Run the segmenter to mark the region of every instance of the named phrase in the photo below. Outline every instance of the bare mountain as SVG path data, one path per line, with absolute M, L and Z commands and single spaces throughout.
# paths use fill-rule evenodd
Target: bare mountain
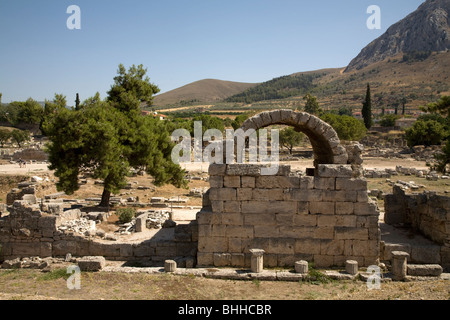
M 205 79 L 203 80 L 197 81 L 184 86 L 162 94 L 160 94 L 154 97 L 154 106 L 163 106 L 180 103 L 207 103 L 221 101 L 227 98 L 257 85 L 253 83 L 246 83 L 227 81 L 212 79 Z
M 386 58 L 393 57 L 401 53 L 418 52 L 435 52 L 444 51 L 450 49 L 450 0 L 427 0 L 415 11 L 397 23 L 393 25 L 381 36 L 365 47 L 357 57 L 353 59 L 345 71 L 358 70 L 363 68 L 375 62 L 385 60 Z

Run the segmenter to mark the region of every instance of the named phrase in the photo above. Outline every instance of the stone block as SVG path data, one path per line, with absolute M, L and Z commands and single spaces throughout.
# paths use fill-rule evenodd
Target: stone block
M 226 267 L 231 266 L 231 257 L 232 257 L 230 253 L 214 253 L 213 258 L 215 268 L 216 267 Z
M 253 238 L 254 236 L 254 232 L 253 227 L 249 226 L 227 226 L 226 229 L 226 237 L 231 238 Z
M 78 260 L 78 265 L 81 271 L 88 272 L 94 272 L 102 270 L 105 266 L 106 265 L 106 261 L 104 257 L 100 256 L 87 256 Z
M 408 264 L 407 267 L 407 274 L 411 276 L 428 276 L 439 277 L 443 272 L 443 268 L 438 264 L 432 264 L 420 265 Z
M 226 213 L 239 213 L 240 211 L 240 202 L 238 201 L 224 201 L 223 204 L 223 212 Z
M 336 237 L 334 236 L 335 230 L 334 232 L 335 227 L 317 227 L 313 229 L 314 231 L 313 238 L 316 239 L 321 239 L 328 240 L 333 239 Z
M 405 279 L 407 274 L 407 259 L 409 258 L 409 254 L 405 252 L 397 251 L 393 251 L 392 254 L 392 275 L 393 273 L 392 279 L 396 281 L 401 281 Z
M 322 195 L 323 193 L 322 200 L 324 201 L 345 202 L 356 202 L 357 198 L 357 192 L 355 191 L 347 191 L 341 190 L 337 191 L 331 190 L 323 190 Z
M 307 275 L 308 273 L 308 262 L 303 260 L 295 262 L 295 272 L 300 274 Z
M 204 252 L 198 252 L 197 255 L 197 265 L 198 267 L 205 266 L 213 266 L 214 264 L 213 253 L 211 252 L 202 253 Z
M 280 230 L 278 227 L 262 225 L 257 225 L 255 226 L 254 227 L 254 237 L 257 238 L 276 238 L 280 237 Z
M 213 213 L 223 213 L 224 211 L 224 201 L 211 201 L 211 208 Z
M 297 203 L 293 201 L 242 201 L 241 212 L 245 214 L 246 213 L 297 213 Z
M 308 215 L 298 215 L 294 216 L 294 225 L 299 226 L 313 227 L 317 226 L 317 222 L 318 216 L 316 215 L 310 215 L 306 214 Z
M 269 239 L 269 248 L 268 253 L 287 254 L 294 254 L 295 241 L 294 239 L 284 238 L 279 238 L 277 239 Z
M 234 267 L 244 267 L 245 265 L 245 255 L 242 253 L 232 253 L 231 256 L 231 266 Z
M 40 242 L 29 242 L 25 243 L 15 243 L 12 247 L 12 255 L 17 256 L 38 256 L 40 253 Z
M 258 176 L 260 177 L 256 177 L 256 188 L 267 189 L 280 189 L 291 188 L 295 187 L 290 178 L 286 176 Z
M 315 181 L 314 177 L 310 176 L 306 176 L 304 177 L 300 177 L 300 189 L 305 190 L 309 190 L 314 188 L 314 181 Z
M 305 202 L 301 201 L 303 202 L 297 202 L 297 206 L 298 208 L 297 213 L 300 215 L 308 215 L 310 213 L 309 210 L 309 202 L 303 201 Z
M 224 184 L 224 177 L 222 176 L 211 176 L 209 179 L 211 189 L 212 188 L 223 188 Z
M 172 273 L 176 271 L 177 269 L 177 263 L 173 260 L 166 260 L 164 264 L 164 271 L 167 273 Z
M 237 200 L 240 201 L 249 201 L 253 200 L 253 188 L 240 188 L 238 189 L 237 190 Z
M 246 176 L 242 176 L 241 179 L 241 184 L 242 188 L 255 188 L 256 184 L 256 178 L 254 177 Z
M 253 192 L 252 199 L 260 201 L 260 200 L 267 201 L 281 201 L 285 200 L 284 197 L 284 190 L 282 189 L 253 189 Z
M 314 180 L 314 189 L 325 190 L 335 190 L 335 178 L 329 178 L 315 177 Z
M 213 213 L 205 211 L 200 211 L 202 212 L 197 213 L 196 218 L 197 216 L 197 222 L 199 225 L 210 224 L 218 224 L 222 223 L 222 214 L 220 213 L 215 212 Z
M 228 239 L 224 237 L 199 237 L 198 246 L 199 253 L 200 252 L 206 253 L 219 252 L 227 252 L 228 250 Z
M 333 215 L 318 215 L 317 220 L 317 226 L 320 227 L 334 227 L 336 224 L 336 217 Z
M 357 227 L 356 220 L 357 222 L 357 216 L 351 215 L 336 215 L 336 222 L 335 226 L 340 227 Z
M 261 166 L 259 165 L 245 164 L 228 164 L 230 165 L 226 165 L 226 175 L 233 176 L 248 176 L 255 177 L 260 176 L 261 172 Z
M 225 225 L 238 226 L 242 226 L 244 223 L 244 217 L 242 214 L 238 213 L 226 213 L 222 214 L 222 224 Z
M 224 181 L 223 183 L 225 188 L 240 188 L 241 186 L 241 177 L 239 176 L 226 176 L 224 177 Z
M 324 178 L 351 178 L 353 174 L 353 171 L 351 165 L 342 165 L 320 164 L 322 165 L 318 165 L 318 169 L 317 172 L 319 177 Z
M 336 202 L 336 208 L 335 206 L 336 211 L 336 215 L 353 215 L 354 213 L 354 206 L 353 202 Z
M 238 238 L 229 238 L 228 241 L 228 247 L 230 252 L 233 253 L 241 253 L 243 252 L 242 243 L 242 239 Z
M 367 180 L 361 178 L 361 179 L 340 178 L 336 178 L 336 190 L 355 191 L 360 191 L 367 190 Z
M 147 229 L 146 226 L 146 221 L 147 217 L 144 215 L 145 216 L 141 216 L 137 218 L 136 217 L 135 231 L 138 232 L 142 232 Z
M 323 201 L 323 195 L 324 191 L 322 190 L 318 190 L 314 189 L 312 190 L 307 190 L 306 192 L 303 190 L 294 189 L 293 191 L 292 189 L 292 200 L 296 200 L 302 202 L 319 202 Z
M 329 256 L 343 255 L 344 251 L 344 244 L 345 244 L 344 240 L 321 240 L 320 245 L 320 254 L 323 255 L 331 255 Z
M 211 201 L 226 201 L 237 200 L 237 190 L 233 188 L 211 188 L 209 197 Z
M 212 176 L 225 176 L 226 171 L 227 169 L 227 165 L 223 164 L 211 164 L 209 167 L 209 175 Z
M 349 274 L 353 275 L 357 275 L 358 273 L 358 262 L 354 260 L 347 260 L 345 263 L 346 268 L 346 272 Z
M 306 239 L 296 239 L 295 241 L 295 245 L 294 250 L 296 254 L 320 254 L 321 246 L 321 242 L 320 240 L 312 239 L 304 238 Z
M 315 267 L 320 268 L 325 268 L 330 267 L 334 265 L 334 258 L 333 256 L 323 255 L 314 255 L 314 261 Z
M 262 249 L 250 249 L 249 251 L 251 254 L 251 271 L 254 273 L 262 273 L 263 271 L 264 265 L 263 258 L 265 251 Z
M 309 210 L 310 214 L 334 215 L 335 213 L 335 203 L 333 202 L 310 202 L 309 205 Z
M 354 206 L 354 214 L 360 216 L 378 216 L 379 214 L 379 212 L 376 204 L 374 203 L 355 203 Z
M 215 225 L 209 226 L 210 228 L 210 234 L 207 236 L 216 237 L 225 237 L 226 235 L 226 231 L 227 225 L 222 225 Z M 204 233 L 202 233 L 202 235 L 207 235 Z M 207 229 L 204 230 L 207 231 Z M 207 225 L 206 227 L 208 227 Z
M 276 214 L 269 213 L 265 213 L 257 214 L 259 213 L 254 213 L 252 214 L 245 214 L 244 217 L 244 225 L 259 226 L 276 226 Z
M 410 257 L 412 262 L 417 263 L 433 264 L 437 264 L 441 263 L 440 248 L 440 246 L 436 245 L 427 245 L 421 246 L 415 245 L 411 247 L 411 252 Z
M 40 253 L 39 255 L 41 258 L 52 257 L 52 243 L 50 242 L 41 242 L 40 245 Z
M 335 227 L 335 235 L 337 240 L 368 240 L 368 230 L 364 228 L 341 227 L 340 227 Z

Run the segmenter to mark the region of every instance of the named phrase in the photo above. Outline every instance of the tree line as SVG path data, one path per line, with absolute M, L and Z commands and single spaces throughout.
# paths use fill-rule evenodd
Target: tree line
M 260 101 L 284 99 L 290 97 L 303 95 L 314 88 L 313 80 L 320 76 L 318 75 L 306 75 L 291 76 L 283 76 L 258 85 L 243 92 L 230 97 L 224 101 L 229 102 L 244 103 L 248 104 Z

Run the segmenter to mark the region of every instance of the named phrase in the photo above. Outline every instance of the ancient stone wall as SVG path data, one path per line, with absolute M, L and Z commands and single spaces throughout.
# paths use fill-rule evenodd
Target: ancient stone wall
M 351 165 L 318 165 L 313 176 L 297 176 L 291 175 L 289 166 L 281 166 L 277 176 L 261 176 L 261 165 L 240 164 L 222 165 L 214 165 L 209 168 L 211 188 L 207 194 L 204 208 L 197 216 L 199 232 L 197 261 L 200 266 L 221 266 L 250 267 L 250 249 L 265 249 L 264 265 L 268 267 L 293 266 L 296 261 L 305 260 L 312 262 L 319 267 L 343 266 L 348 259 L 355 260 L 362 266 L 375 265 L 379 256 L 380 242 L 380 233 L 378 223 L 379 212 L 377 206 L 368 198 L 366 180 L 357 176 Z
M 0 218 L 0 261 L 18 258 L 38 256 L 42 258 L 49 257 L 63 257 L 69 253 L 73 256 L 103 256 L 109 260 L 125 261 L 142 260 L 156 264 L 161 264 L 167 259 L 176 260 L 180 266 L 186 265 L 194 266 L 197 247 L 197 234 L 195 221 L 190 225 L 177 225 L 174 230 L 174 240 L 166 240 L 154 239 L 136 243 L 122 243 L 118 241 L 111 241 L 101 240 L 89 234 L 85 235 L 63 231 L 58 228 L 68 221 L 80 218 L 81 214 L 80 210 L 69 210 L 57 215 L 48 214 L 41 211 L 39 205 L 33 205 L 25 200 L 16 200 L 13 205 L 8 207 L 10 214 Z
M 450 197 L 438 195 L 432 192 L 425 192 L 421 194 L 406 194 L 401 185 L 395 185 L 393 189 L 393 194 L 389 194 L 385 196 L 385 222 L 390 225 L 401 224 L 409 225 L 414 229 L 441 246 L 441 263 L 446 266 L 450 266 Z

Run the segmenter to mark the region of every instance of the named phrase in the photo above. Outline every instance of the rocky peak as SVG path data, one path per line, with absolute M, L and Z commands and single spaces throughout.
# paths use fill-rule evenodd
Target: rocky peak
M 444 51 L 450 49 L 450 23 L 449 19 L 450 13 L 450 0 L 427 0 L 415 11 L 397 23 L 393 25 L 381 36 L 365 47 L 357 57 L 353 59 L 345 71 L 359 70 L 375 62 L 381 61 L 387 58 L 392 57 L 400 53 L 404 53 L 418 51 L 431 51 L 435 52 Z

